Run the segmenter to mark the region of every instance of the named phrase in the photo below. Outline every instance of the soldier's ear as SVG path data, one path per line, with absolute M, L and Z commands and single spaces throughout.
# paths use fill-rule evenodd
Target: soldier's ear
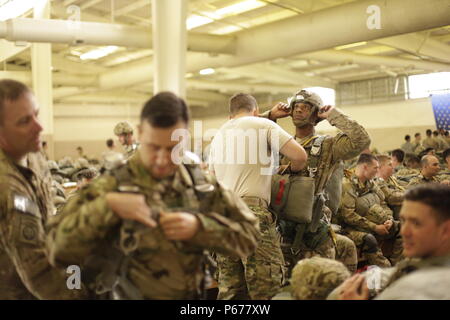
M 450 219 L 447 219 L 447 220 L 443 222 L 441 226 L 442 230 L 443 240 L 447 242 L 450 242 Z

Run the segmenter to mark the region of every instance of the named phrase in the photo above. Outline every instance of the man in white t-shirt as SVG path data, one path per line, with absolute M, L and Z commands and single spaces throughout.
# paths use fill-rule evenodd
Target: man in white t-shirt
M 278 292 L 284 282 L 284 260 L 280 245 L 280 236 L 276 228 L 276 218 L 268 209 L 271 193 L 271 183 L 272 175 L 278 168 L 279 152 L 291 160 L 291 170 L 298 171 L 304 167 L 307 157 L 304 150 L 290 135 L 274 122 L 265 118 L 258 117 L 258 106 L 256 100 L 251 95 L 240 93 L 233 96 L 230 100 L 230 120 L 223 125 L 211 143 L 209 162 L 210 170 L 222 185 L 238 194 L 254 212 L 258 218 L 261 234 L 256 252 L 244 260 L 218 254 L 217 258 L 219 275 L 219 299 L 269 299 Z M 281 103 L 272 108 L 273 113 L 288 106 Z

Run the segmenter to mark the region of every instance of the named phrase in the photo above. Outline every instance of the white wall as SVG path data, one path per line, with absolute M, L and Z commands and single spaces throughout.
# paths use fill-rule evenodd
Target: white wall
M 116 139 L 113 133 L 114 126 L 120 121 L 127 120 L 134 126 L 138 123 L 141 105 L 63 105 L 56 104 L 54 108 L 55 119 L 54 128 L 55 158 L 58 159 L 66 155 L 74 157 L 76 153 L 75 149 L 78 145 L 82 146 L 88 155 L 98 157 L 106 150 L 105 141 L 109 138 Z M 436 128 L 430 100 L 426 98 L 395 102 L 365 105 L 345 106 L 341 108 L 345 113 L 365 127 L 371 136 L 372 140 L 371 148 L 375 147 L 381 152 L 391 150 L 400 146 L 403 142 L 404 135 L 409 133 L 412 137 L 415 132 L 421 132 L 423 137 L 426 128 Z M 219 128 L 227 120 L 227 116 L 219 116 L 202 119 L 202 132 L 212 128 Z M 318 126 L 318 132 L 323 133 L 336 134 L 336 129 L 323 120 Z M 294 134 L 295 130 L 289 117 L 277 122 L 290 133 Z M 194 127 L 192 122 L 191 131 L 193 132 Z

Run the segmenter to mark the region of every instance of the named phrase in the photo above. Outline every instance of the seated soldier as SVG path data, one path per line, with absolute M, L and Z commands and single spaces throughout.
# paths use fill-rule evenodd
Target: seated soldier
M 405 189 L 393 174 L 393 169 L 392 162 L 390 157 L 386 155 L 378 155 L 377 158 L 379 162 L 380 166 L 379 170 L 377 174 L 376 182 L 381 190 L 384 194 L 387 204 L 394 213 L 394 218 L 398 220 L 398 214 L 399 214 L 404 195 Z
M 349 174 L 343 179 L 342 192 L 342 198 L 338 217 L 338 221 L 344 228 L 348 237 L 352 239 L 368 261 L 370 265 L 377 265 L 383 267 L 390 267 L 392 262 L 395 264 L 401 257 L 402 246 L 399 234 L 399 222 L 393 220 L 393 214 L 386 204 L 385 197 L 383 193 L 373 180 L 379 168 L 379 164 L 375 156 L 368 154 L 360 154 L 354 174 Z M 392 239 L 394 241 L 391 262 L 384 256 L 378 244 L 378 240 Z
M 414 186 L 425 183 L 436 182 L 440 182 L 436 177 L 440 169 L 438 157 L 431 155 L 426 155 L 421 158 L 421 172 L 416 176 L 412 178 L 407 186 L 408 189 Z
M 429 183 L 421 185 L 407 191 L 400 215 L 402 224 L 401 229 L 401 235 L 403 239 L 405 260 L 398 264 L 395 268 L 381 269 L 380 280 L 380 287 L 376 296 L 376 300 L 397 300 L 450 299 L 450 187 L 442 184 Z M 366 274 L 363 273 L 348 279 L 330 294 L 329 299 L 363 300 L 368 299 L 372 293 L 366 282 Z

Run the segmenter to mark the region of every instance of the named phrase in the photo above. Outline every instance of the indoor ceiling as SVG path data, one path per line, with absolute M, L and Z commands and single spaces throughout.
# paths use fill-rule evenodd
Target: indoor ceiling
M 296 88 L 318 86 L 335 88 L 338 83 L 390 76 L 392 77 L 440 71 L 450 71 L 450 19 L 446 26 L 391 37 L 332 46 L 323 50 L 275 56 L 268 55 L 257 59 L 246 59 L 212 65 L 212 69 L 197 69 L 198 61 L 208 61 L 215 58 L 232 59 L 236 53 L 222 47 L 209 50 L 207 46 L 193 46 L 187 55 L 187 96 L 191 105 L 206 106 L 237 91 L 245 91 L 257 94 L 270 94 L 291 93 Z M 136 74 L 136 81 L 125 81 L 121 87 L 107 85 L 106 77 L 115 76 L 119 84 L 124 72 L 132 73 L 146 64 L 151 65 L 153 52 L 151 48 L 142 47 L 52 43 L 54 97 L 56 102 L 78 102 L 107 103 L 111 101 L 118 103 L 143 101 L 152 91 L 151 80 Z M 234 41 L 244 34 L 261 29 L 265 25 L 300 16 L 332 7 L 336 8 L 358 0 L 190 0 L 188 8 L 188 38 L 209 34 L 219 41 Z M 51 19 L 67 20 L 75 8 L 79 7 L 81 21 L 122 24 L 142 28 L 151 28 L 152 22 L 151 0 L 53 0 L 51 6 Z M 3 57 L 0 71 L 26 71 L 31 69 L 31 52 L 27 49 L 10 56 Z M 273 47 L 288 48 L 292 44 L 280 42 L 276 37 L 271 40 Z M 93 50 L 99 48 L 103 50 L 99 58 Z M 298 42 L 307 44 L 311 40 L 298 38 Z M 32 17 L 29 11 L 22 17 Z M 333 27 L 333 20 L 328 23 Z

